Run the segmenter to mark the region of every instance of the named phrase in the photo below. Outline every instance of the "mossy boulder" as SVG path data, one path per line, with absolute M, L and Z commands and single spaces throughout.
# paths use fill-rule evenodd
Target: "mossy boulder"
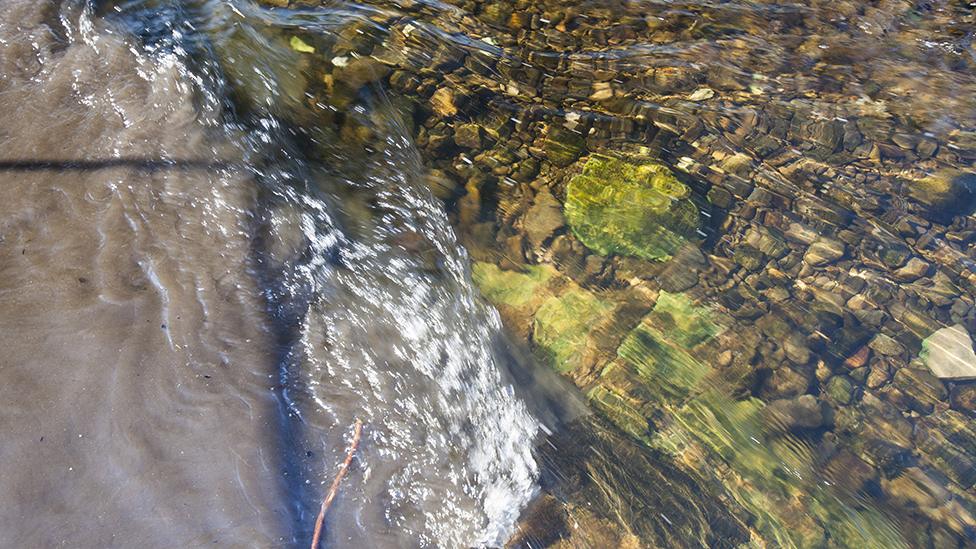
M 685 243 L 696 239 L 700 221 L 698 209 L 690 199 L 691 189 L 675 178 L 665 166 L 654 163 L 637 163 L 601 155 L 593 155 L 586 162 L 581 173 L 572 178 L 568 186 L 565 207 L 565 215 L 574 234 L 589 248 L 602 255 L 615 254 L 633 256 L 652 261 L 667 259 Z

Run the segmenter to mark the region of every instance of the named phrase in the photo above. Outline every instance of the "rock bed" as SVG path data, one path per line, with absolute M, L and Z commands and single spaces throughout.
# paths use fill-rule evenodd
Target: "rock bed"
M 973 25 L 973 10 L 962 3 L 811 3 L 805 7 L 597 4 L 463 2 L 454 7 L 404 1 L 359 14 L 328 35 L 297 29 L 292 46 L 309 58 L 311 103 L 333 106 L 326 119 L 353 149 L 380 150 L 362 117 L 345 115 L 380 89 L 389 89 L 428 167 L 431 190 L 446 203 L 475 260 L 474 278 L 514 332 L 579 387 L 612 424 L 675 468 L 731 511 L 702 510 L 720 534 L 670 543 L 719 545 L 752 542 L 780 546 L 962 546 L 976 542 L 976 357 L 973 353 L 976 209 L 976 81 L 963 30 Z M 526 532 L 539 530 L 531 521 L 579 519 L 584 501 L 565 496 L 561 509 L 538 504 L 526 519 Z M 599 520 L 631 522 L 616 544 L 663 543 L 647 518 L 606 517 Z M 556 547 L 582 535 L 567 528 L 539 538 Z

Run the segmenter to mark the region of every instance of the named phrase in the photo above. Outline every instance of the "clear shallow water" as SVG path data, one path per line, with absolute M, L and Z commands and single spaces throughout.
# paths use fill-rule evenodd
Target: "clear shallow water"
M 956 2 L 913 4 L 622 3 L 540 4 L 347 3 L 139 2 L 12 4 L 2 20 L 0 111 L 12 115 L 1 130 L 2 254 L 3 422 L 10 437 L 1 454 L 20 474 L 0 480 L 7 495 L 0 544 L 306 546 L 321 496 L 343 456 L 354 419 L 366 422 L 365 439 L 326 524 L 326 544 L 340 546 L 593 546 L 963 546 L 974 538 L 972 383 L 935 379 L 918 360 L 922 341 L 943 325 L 973 330 L 971 182 L 946 192 L 925 178 L 973 168 L 972 7 Z M 652 162 L 680 176 L 668 196 L 695 204 L 697 226 L 673 234 L 620 224 L 630 210 L 576 225 L 566 205 L 589 173 L 611 180 L 621 167 L 602 154 L 639 166 Z M 595 417 L 565 425 L 583 413 L 575 392 L 531 364 L 550 365 L 583 390 Z M 501 312 L 511 335 L 537 352 L 528 359 L 508 342 L 497 313 L 481 301 L 472 279 Z

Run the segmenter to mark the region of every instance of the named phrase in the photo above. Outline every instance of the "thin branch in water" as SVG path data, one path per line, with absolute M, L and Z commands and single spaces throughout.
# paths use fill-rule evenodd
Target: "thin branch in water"
M 317 549 L 319 545 L 324 518 L 336 495 L 341 482 L 348 470 L 360 441 L 362 429 L 362 420 L 356 419 L 354 427 L 353 438 L 351 444 L 347 450 L 346 458 L 340 467 L 334 480 L 322 503 L 315 525 L 311 545 L 311 549 Z

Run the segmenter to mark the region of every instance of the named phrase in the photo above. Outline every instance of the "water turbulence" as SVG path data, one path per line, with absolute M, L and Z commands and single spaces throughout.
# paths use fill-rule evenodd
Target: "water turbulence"
M 258 30 L 244 29 L 254 44 L 231 51 L 211 41 L 233 6 L 132 4 L 104 8 L 110 24 L 92 18 L 92 9 L 20 4 L 4 16 L 4 111 L 19 114 L 4 130 L 6 160 L 4 222 L 6 376 L 4 410 L 17 442 L 5 448 L 6 462 L 24 474 L 5 477 L 5 494 L 20 494 L 2 529 L 5 545 L 67 540 L 87 545 L 142 543 L 185 546 L 207 543 L 264 546 L 307 540 L 320 499 L 345 451 L 344 435 L 357 418 L 367 425 L 356 469 L 345 482 L 348 495 L 330 519 L 326 539 L 373 546 L 500 544 L 535 490 L 538 471 L 530 450 L 538 425 L 504 379 L 497 350 L 500 321 L 478 301 L 464 255 L 441 207 L 418 181 L 422 171 L 416 154 L 393 116 L 376 117 L 385 100 L 377 95 L 373 113 L 362 113 L 362 128 L 382 133 L 383 148 L 367 153 L 293 131 L 295 104 L 273 72 L 281 52 L 261 52 Z M 232 78 L 235 56 L 268 75 L 248 90 Z M 30 509 L 48 497 L 63 517 L 30 518 Z M 20 419 L 38 399 L 50 403 L 35 420 Z M 210 34 L 183 39 L 198 16 Z M 225 88 L 238 95 L 238 104 L 222 100 Z M 40 337 L 44 337 L 44 354 L 32 356 Z M 27 320 L 11 311 L 35 311 Z
M 443 544 L 453 546 L 502 544 L 532 493 L 537 470 L 530 449 L 538 425 L 502 378 L 500 358 L 494 348 L 500 329 L 499 320 L 479 303 L 463 250 L 459 247 L 444 212 L 421 181 L 422 171 L 415 151 L 396 123 L 399 114 L 373 106 L 373 120 L 364 119 L 361 127 L 380 133 L 381 150 L 371 152 L 368 159 L 342 160 L 350 149 L 337 149 L 328 168 L 301 164 L 262 174 L 269 198 L 264 216 L 267 237 L 261 258 L 270 278 L 268 294 L 277 319 L 284 330 L 283 384 L 290 412 L 299 419 L 297 436 L 313 455 L 325 451 L 340 455 L 342 447 L 334 443 L 358 416 L 368 425 L 359 508 L 347 506 L 331 531 L 339 540 L 362 534 L 373 545 Z M 322 472 L 315 466 L 303 476 L 319 485 Z

